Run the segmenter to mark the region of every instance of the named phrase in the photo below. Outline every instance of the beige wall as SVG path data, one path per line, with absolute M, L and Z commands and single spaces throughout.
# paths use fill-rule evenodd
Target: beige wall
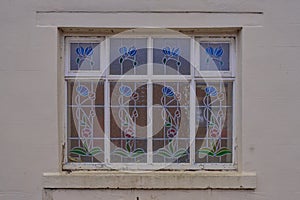
M 89 191 L 63 190 L 49 191 L 54 199 L 137 199 L 200 199 L 269 199 L 300 199 L 300 150 L 299 146 L 300 136 L 298 131 L 299 119 L 300 95 L 299 91 L 300 81 L 299 75 L 300 31 L 300 2 L 296 0 L 220 0 L 191 0 L 184 1 L 174 0 L 130 0 L 116 1 L 92 0 L 88 1 L 76 0 L 1 0 L 0 5 L 0 95 L 0 134 L 0 200 L 36 200 L 42 198 L 42 172 L 59 172 L 58 106 L 57 73 L 57 26 L 85 26 L 108 27 L 114 26 L 127 27 L 143 26 L 174 27 L 223 27 L 242 26 L 242 66 L 241 72 L 242 88 L 242 116 L 240 120 L 242 127 L 242 156 L 240 160 L 244 171 L 257 173 L 257 185 L 255 191 L 215 190 L 169 190 L 93 190 Z M 173 19 L 163 13 L 145 14 L 109 14 L 101 12 L 90 13 L 89 15 L 69 13 L 36 13 L 36 11 L 56 11 L 54 10 L 67 11 L 73 10 L 92 11 L 124 11 L 176 11 L 181 10 L 224 12 L 226 13 L 209 13 L 175 14 Z

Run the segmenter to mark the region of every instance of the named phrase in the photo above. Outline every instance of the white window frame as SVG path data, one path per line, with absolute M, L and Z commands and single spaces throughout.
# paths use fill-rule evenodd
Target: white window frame
M 236 48 L 237 35 L 234 34 L 230 35 L 195 35 L 189 37 L 191 42 L 190 61 L 190 75 L 161 75 L 153 75 L 152 54 L 153 38 L 183 38 L 181 37 L 165 34 L 156 34 L 151 33 L 142 35 L 134 34 L 126 36 L 123 35 L 119 38 L 140 38 L 138 37 L 147 38 L 147 47 L 148 51 L 147 56 L 148 68 L 147 75 L 138 75 L 138 78 L 133 75 L 126 75 L 126 81 L 136 81 L 147 80 L 147 83 L 151 83 L 158 81 L 171 81 L 190 80 L 190 97 L 195 93 L 196 81 L 201 81 L 205 82 L 214 81 L 229 81 L 233 82 L 233 102 L 232 141 L 232 163 L 194 163 L 195 151 L 195 146 L 194 139 L 196 132 L 195 124 L 196 120 L 195 115 L 196 98 L 190 98 L 190 148 L 190 163 L 176 163 L 172 164 L 168 163 L 151 163 L 152 157 L 152 153 L 147 153 L 147 163 L 109 163 L 110 145 L 110 125 L 109 120 L 105 120 L 105 146 L 104 144 L 105 159 L 105 163 L 68 163 L 68 149 L 64 147 L 63 166 L 63 170 L 107 170 L 111 169 L 136 170 L 152 170 L 169 166 L 165 169 L 184 170 L 237 170 L 236 141 L 236 112 L 236 105 L 235 101 L 236 95 L 236 84 L 235 75 L 237 59 Z M 64 116 L 65 120 L 64 131 L 64 142 L 66 145 L 67 139 L 67 107 L 67 80 L 77 78 L 87 80 L 103 80 L 105 83 L 105 105 L 109 105 L 110 100 L 109 93 L 109 82 L 115 79 L 118 79 L 124 75 L 109 75 L 109 64 L 110 60 L 109 49 L 110 45 L 109 42 L 111 37 L 103 35 L 98 36 L 85 34 L 84 36 L 73 34 L 66 34 L 64 38 L 64 61 L 63 66 L 65 70 L 65 111 Z M 230 42 L 230 71 L 226 72 L 201 71 L 199 77 L 200 57 L 200 41 L 213 43 L 214 42 Z M 82 43 L 96 42 L 100 42 L 100 71 L 79 71 L 75 72 L 70 70 L 70 53 L 69 51 L 71 42 L 84 42 Z M 147 104 L 149 116 L 152 116 L 152 84 L 147 84 L 148 90 Z M 148 152 L 152 149 L 152 126 L 148 125 L 147 132 L 148 139 L 147 144 Z M 105 118 L 110 119 L 110 106 L 105 106 Z M 105 66 L 108 66 L 108 70 L 105 70 Z

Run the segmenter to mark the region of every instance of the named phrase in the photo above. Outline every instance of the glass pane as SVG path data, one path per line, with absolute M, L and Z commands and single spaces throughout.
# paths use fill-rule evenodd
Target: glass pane
M 67 129 L 68 135 L 68 158 L 69 162 L 104 162 L 104 100 L 103 91 L 104 89 L 103 82 L 89 81 L 68 81 L 68 97 L 67 95 L 68 103 L 67 102 L 68 125 Z
M 229 49 L 230 44 L 228 43 L 216 43 L 200 42 L 200 70 L 205 71 L 229 71 L 229 61 L 230 59 L 229 54 L 230 47 Z
M 196 126 L 197 126 L 195 143 L 196 145 L 196 159 L 195 159 L 197 163 L 232 163 L 232 103 L 233 87 L 232 82 L 226 82 L 210 83 L 198 82 L 196 85 L 197 104 L 196 109 Z
M 184 38 L 157 38 L 153 40 L 153 74 L 158 75 L 190 75 L 190 39 Z
M 140 82 L 110 82 L 111 113 L 110 122 L 111 155 L 111 162 L 124 163 L 145 163 L 147 160 L 146 152 L 147 154 L 147 84 Z
M 157 83 L 153 84 L 153 151 L 154 155 L 153 158 L 153 162 L 160 163 L 189 163 L 189 143 L 190 139 L 189 130 L 189 123 L 185 123 L 189 121 L 189 83 L 179 82 L 169 82 L 165 83 Z
M 71 43 L 70 46 L 70 69 L 75 71 L 78 70 L 85 70 L 89 71 L 96 70 L 100 70 L 100 43 Z
M 147 38 L 111 38 L 110 41 L 110 74 L 113 75 L 147 75 Z

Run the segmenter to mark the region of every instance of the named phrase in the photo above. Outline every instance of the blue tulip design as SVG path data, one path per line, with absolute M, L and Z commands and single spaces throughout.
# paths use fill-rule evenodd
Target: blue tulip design
M 137 51 L 135 47 L 131 47 L 130 49 L 129 47 L 128 53 L 131 57 L 132 56 L 136 55 Z
M 122 93 L 120 94 L 126 97 L 130 97 L 132 94 L 132 90 L 129 86 L 125 85 L 123 85 L 119 88 L 119 92 Z
M 212 47 L 208 47 L 207 46 L 206 51 L 210 56 L 213 56 L 214 54 L 214 49 Z
M 84 49 L 81 45 L 80 47 L 76 48 L 76 53 L 80 56 L 84 56 Z
M 209 96 L 213 96 L 213 97 L 217 96 L 218 93 L 216 88 L 213 86 L 207 86 L 205 89 L 206 94 Z
M 162 88 L 162 92 L 165 96 L 172 97 L 174 96 L 174 89 L 172 87 L 166 86 Z
M 223 50 L 220 46 L 219 48 L 215 48 L 214 52 L 214 56 L 218 58 L 222 56 L 223 54 Z
M 84 49 L 81 45 L 80 47 L 76 48 L 76 52 L 79 56 L 83 57 L 84 56 L 91 56 L 93 53 L 93 48 L 90 46 L 89 46 Z
M 77 93 L 78 93 L 82 96 L 87 97 L 89 93 L 89 91 L 87 87 L 85 86 L 80 85 L 80 87 L 79 85 L 76 89 Z

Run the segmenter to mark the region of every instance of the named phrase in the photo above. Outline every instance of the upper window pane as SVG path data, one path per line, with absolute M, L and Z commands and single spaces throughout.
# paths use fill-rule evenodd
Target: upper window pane
M 229 49 L 230 44 L 228 43 L 217 43 L 211 42 L 213 43 L 207 42 L 200 42 L 200 70 L 205 71 L 229 71 L 230 58 L 229 53 L 230 47 Z
M 111 38 L 110 41 L 110 75 L 143 75 L 147 74 L 147 38 Z
M 95 70 L 99 71 L 100 69 L 100 43 L 71 43 L 70 46 L 70 70 L 73 71 L 81 70 L 88 71 Z
M 153 74 L 158 75 L 190 75 L 190 39 L 184 38 L 156 38 L 153 42 Z

